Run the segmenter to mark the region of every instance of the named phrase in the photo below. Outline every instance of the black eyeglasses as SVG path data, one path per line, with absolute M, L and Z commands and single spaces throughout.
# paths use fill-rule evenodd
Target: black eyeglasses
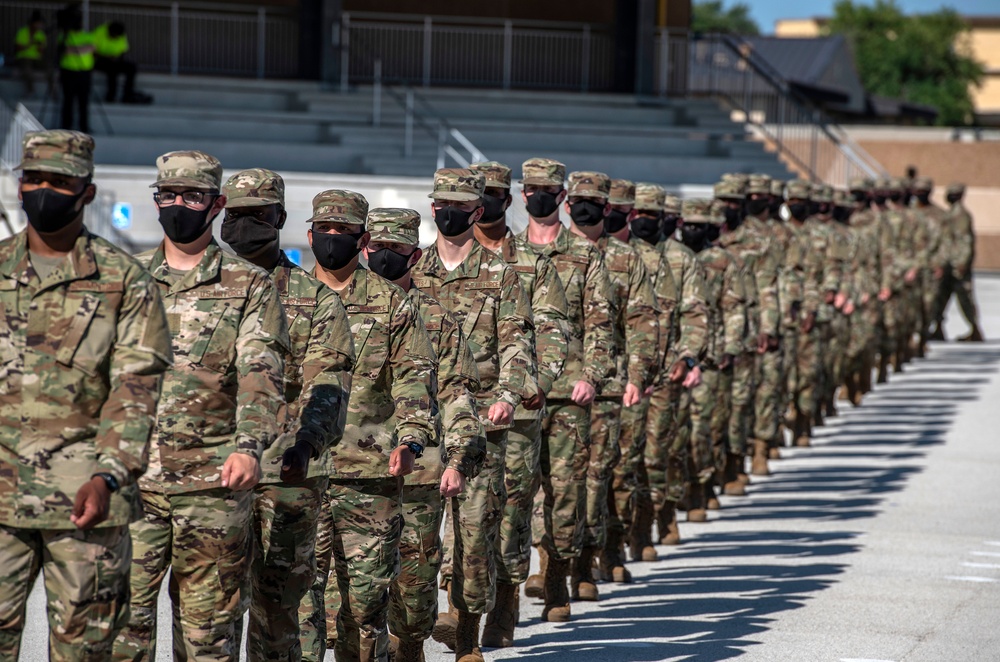
M 217 196 L 217 194 L 203 191 L 185 191 L 181 193 L 170 191 L 158 191 L 153 193 L 154 200 L 160 206 L 168 206 L 174 204 L 179 196 L 185 205 L 190 206 L 198 206 L 204 204 L 211 198 Z

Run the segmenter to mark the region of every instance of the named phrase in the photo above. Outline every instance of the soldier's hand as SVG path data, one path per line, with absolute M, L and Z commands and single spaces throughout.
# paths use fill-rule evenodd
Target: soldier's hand
M 643 395 L 646 397 L 650 397 L 653 393 L 655 388 L 651 385 L 644 390 Z
M 870 295 L 866 292 L 862 293 L 860 301 L 861 305 L 865 305 L 869 302 L 870 298 Z
M 312 447 L 306 441 L 297 441 L 293 447 L 286 450 L 282 456 L 281 479 L 284 483 L 293 484 L 303 483 L 307 476 L 309 462 L 312 456 Z
M 640 389 L 630 382 L 625 386 L 625 391 L 622 400 L 623 407 L 631 407 L 639 403 L 642 397 Z
M 233 491 L 242 491 L 251 489 L 260 481 L 261 472 L 258 460 L 253 456 L 243 453 L 232 453 L 227 459 L 222 470 L 222 487 L 227 487 Z
M 595 387 L 585 380 L 580 380 L 575 385 L 570 399 L 576 404 L 580 406 L 585 406 L 592 403 L 596 395 L 596 391 Z
M 878 299 L 883 302 L 887 302 L 892 296 L 892 292 L 890 288 L 881 288 L 878 294 Z
M 733 365 L 734 361 L 734 355 L 726 353 L 728 354 L 723 354 L 722 358 L 719 363 L 719 369 L 723 371 L 730 369 Z
M 918 272 L 916 267 L 909 269 L 906 273 L 904 277 L 905 282 L 909 284 L 915 282 Z
M 944 273 L 944 268 L 940 267 L 935 267 L 933 270 L 933 275 L 934 279 L 939 280 L 943 279 Z
M 442 497 L 449 498 L 457 496 L 463 492 L 465 488 L 466 480 L 465 476 L 455 469 L 448 467 L 443 473 L 439 490 Z
M 682 384 L 683 387 L 688 388 L 694 388 L 700 385 L 702 381 L 701 376 L 702 375 L 700 366 L 695 365 L 688 373 Z
M 843 309 L 846 304 L 848 299 L 846 294 L 842 292 L 838 292 L 835 297 L 834 304 L 835 308 L 839 310 Z
M 508 425 L 512 423 L 514 408 L 508 402 L 495 402 L 490 408 L 487 415 L 490 421 L 495 425 Z
M 825 293 L 824 297 L 824 301 L 826 304 L 830 304 L 834 303 L 836 297 L 836 293 L 831 290 Z
M 535 411 L 542 409 L 545 405 L 546 400 L 545 395 L 539 387 L 537 394 L 525 400 L 523 400 L 522 405 L 526 410 Z
M 843 308 L 843 313 L 848 316 L 852 315 L 856 311 L 856 307 L 853 301 L 847 301 Z
M 768 335 L 765 333 L 759 333 L 758 338 L 757 336 L 756 350 L 758 354 L 763 354 L 767 352 L 768 344 Z
M 775 336 L 767 336 L 767 351 L 770 352 L 778 351 L 780 348 L 780 339 Z
M 966 274 L 966 269 L 963 267 L 955 267 L 954 270 L 954 277 L 959 280 L 964 279 Z
M 390 454 L 389 471 L 390 475 L 397 477 L 403 477 L 413 472 L 415 456 L 412 450 L 407 446 L 399 446 Z
M 815 312 L 809 312 L 803 320 L 801 324 L 800 328 L 803 333 L 810 333 L 815 326 L 816 316 Z
M 668 373 L 668 380 L 673 383 L 681 383 L 687 375 L 688 369 L 687 363 L 682 358 L 672 365 Z
M 93 527 L 107 519 L 109 512 L 111 494 L 103 478 L 97 476 L 82 485 L 76 495 L 70 520 L 78 529 L 85 530 Z

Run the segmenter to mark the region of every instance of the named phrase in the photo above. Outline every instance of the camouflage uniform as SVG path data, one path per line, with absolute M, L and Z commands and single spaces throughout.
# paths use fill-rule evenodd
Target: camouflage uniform
M 923 322 L 920 329 L 921 339 L 921 354 L 930 333 L 930 327 L 940 319 L 937 307 L 944 284 L 944 278 L 949 265 L 951 249 L 950 245 L 951 237 L 946 228 L 946 218 L 947 212 L 931 202 L 924 206 L 918 200 L 913 209 L 914 214 L 922 216 L 925 223 L 927 243 L 925 268 L 923 274 Z M 933 189 L 933 181 L 921 176 L 914 181 L 914 192 L 929 195 Z
M 912 272 L 919 273 L 918 262 L 918 234 L 915 227 L 916 223 L 909 210 L 898 203 L 890 203 L 880 212 L 886 223 L 889 240 L 892 250 L 883 255 L 883 285 L 891 290 L 891 296 L 885 307 L 885 321 L 886 331 L 881 350 L 884 361 L 893 356 L 896 370 L 902 370 L 902 364 L 908 359 L 909 345 L 916 323 L 916 304 L 918 300 L 914 295 L 915 283 L 908 283 L 906 277 Z M 879 189 L 892 194 L 900 194 L 903 188 L 902 181 L 897 179 L 879 181 Z
M 860 203 L 851 202 L 853 210 L 848 222 L 856 238 L 857 248 L 852 266 L 853 286 L 858 299 L 858 308 L 852 319 L 851 334 L 845 359 L 846 386 L 857 402 L 861 395 L 871 389 L 871 372 L 878 347 L 878 332 L 881 325 L 882 304 L 878 297 L 881 286 L 881 252 L 884 246 L 883 231 L 886 226 L 865 201 Z M 849 182 L 850 193 L 868 193 L 872 187 L 872 181 L 861 178 Z
M 975 235 L 971 216 L 959 199 L 948 211 L 945 221 L 945 230 L 950 237 L 946 243 L 949 249 L 948 259 L 949 267 L 936 309 L 937 320 L 939 328 L 942 323 L 950 298 L 954 294 L 960 309 L 968 324 L 973 330 L 973 335 L 979 332 L 978 317 L 972 283 L 972 270 L 975 254 Z M 952 183 L 946 189 L 947 195 L 964 195 L 965 189 L 964 184 Z
M 248 646 L 249 657 L 254 660 L 301 659 L 298 607 L 314 581 L 316 571 L 315 548 L 317 523 L 329 474 L 329 448 L 339 442 L 343 434 L 355 354 L 347 316 L 338 295 L 281 254 L 270 275 L 282 303 L 289 331 L 291 350 L 285 361 L 283 422 L 280 436 L 263 454 L 261 461 L 262 477 L 254 491 L 253 516 L 253 555 Z M 261 168 L 234 174 L 223 187 L 228 209 L 273 205 L 284 206 L 284 183 L 279 175 Z M 306 481 L 295 486 L 281 482 L 282 455 L 299 441 L 313 449 Z
M 169 334 L 161 300 L 152 279 L 131 256 L 84 229 L 63 262 L 45 277 L 39 274 L 26 230 L 0 242 L 0 554 L 4 574 L 0 586 L 0 658 L 17 660 L 27 601 L 40 569 L 44 575 L 49 621 L 49 656 L 53 661 L 110 659 L 114 638 L 128 620 L 128 570 L 132 552 L 127 526 L 135 514 L 122 491 L 111 492 L 107 517 L 92 528 L 78 530 L 71 519 L 77 491 L 99 473 L 108 474 L 125 490 L 131 490 L 147 465 L 148 444 L 164 371 L 172 363 Z M 93 173 L 93 138 L 69 131 L 41 131 L 26 135 L 20 169 L 88 179 Z
M 138 483 L 146 516 L 132 524 L 131 621 L 115 643 L 116 659 L 155 658 L 157 595 L 168 568 L 171 572 L 171 595 L 174 606 L 174 655 L 199 659 L 238 658 L 237 625 L 248 605 L 250 564 L 247 556 L 253 493 L 221 487 L 221 468 L 232 453 L 244 453 L 258 461 L 280 432 L 276 421 L 282 407 L 284 357 L 290 347 L 287 326 L 277 294 L 266 272 L 224 251 L 212 240 L 195 268 L 178 274 L 166 262 L 163 245 L 138 257 L 156 281 L 163 298 L 172 335 L 175 367 L 166 374 L 152 439 L 149 467 Z M 215 158 L 200 152 L 173 152 L 159 157 L 157 186 L 179 186 L 210 191 L 219 189 L 222 167 Z
M 415 303 L 400 288 L 359 266 L 348 284 L 338 293 L 348 316 L 356 354 L 345 431 L 341 442 L 331 450 L 329 468 L 330 481 L 318 527 L 316 577 L 311 592 L 299 607 L 303 656 L 313 660 L 323 660 L 328 637 L 336 630 L 335 656 L 340 659 L 385 660 L 388 648 L 387 623 L 390 585 L 399 571 L 399 547 L 403 524 L 401 502 L 403 479 L 388 474 L 390 453 L 401 444 L 412 442 L 437 453 L 437 437 L 433 416 L 436 393 L 436 358 Z M 359 193 L 341 190 L 327 190 L 314 197 L 312 223 L 327 221 L 366 226 L 368 203 Z
M 485 451 L 485 432 L 478 416 L 474 396 L 480 388 L 477 366 L 458 320 L 431 296 L 415 287 L 410 287 L 409 294 L 419 312 L 438 361 L 437 377 L 438 387 L 435 417 L 439 448 L 430 450 L 415 462 L 414 472 L 405 477 L 402 500 L 404 524 L 400 542 L 400 572 L 390 586 L 389 601 L 389 628 L 404 642 L 422 642 L 430 636 L 438 610 L 438 575 L 442 560 L 440 531 L 444 512 L 444 503 L 440 491 L 441 480 L 446 466 L 458 471 L 468 479 L 472 479 L 483 462 Z M 368 215 L 368 228 L 373 241 L 417 246 L 420 215 L 411 209 L 372 209 Z

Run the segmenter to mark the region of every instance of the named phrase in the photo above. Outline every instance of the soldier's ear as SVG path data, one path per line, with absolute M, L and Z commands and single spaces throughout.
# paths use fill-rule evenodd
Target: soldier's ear
M 638 211 L 637 209 L 633 207 L 628 214 L 627 219 L 627 220 L 630 224 L 638 215 Z
M 418 248 L 411 254 L 409 262 L 408 263 L 408 267 L 412 267 L 421 259 L 422 255 L 422 249 Z
M 558 204 L 566 200 L 568 196 L 568 191 L 563 187 L 557 195 L 556 199 Z
M 284 226 L 287 219 L 287 211 L 283 209 L 278 213 L 278 220 L 275 227 L 279 230 L 283 229 L 283 225 Z
M 82 199 L 82 206 L 90 205 L 96 197 L 97 188 L 95 183 L 89 183 L 86 187 Z M 19 198 L 20 196 L 20 190 L 19 192 Z
M 513 195 L 509 192 L 508 192 L 505 203 L 502 210 L 506 211 L 511 206 L 513 199 Z M 522 191 L 522 195 L 523 197 L 523 193 Z
M 365 231 L 360 239 L 358 244 L 358 248 L 362 250 L 366 248 L 370 242 L 371 238 L 370 232 Z
M 603 212 L 603 216 L 606 217 L 610 214 L 611 210 L 611 205 L 610 203 L 606 203 Z

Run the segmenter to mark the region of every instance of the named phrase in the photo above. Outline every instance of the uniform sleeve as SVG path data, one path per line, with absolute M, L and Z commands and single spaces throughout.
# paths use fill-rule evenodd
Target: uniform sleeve
M 468 478 L 475 477 L 485 458 L 486 448 L 485 430 L 478 416 L 474 394 L 480 390 L 480 385 L 476 363 L 461 328 L 455 323 L 442 338 L 438 354 L 438 399 L 441 415 L 447 467 L 458 471 Z
M 913 266 L 920 270 L 924 270 L 931 266 L 932 260 L 932 239 L 931 220 L 924 211 L 919 212 L 910 210 L 908 214 L 913 230 Z
M 628 382 L 642 390 L 651 384 L 655 375 L 659 344 L 658 309 L 654 293 L 645 267 L 640 257 L 636 253 L 632 260 L 632 267 L 629 271 L 629 288 L 626 306 L 626 347 L 629 359 L 628 368 Z
M 955 205 L 955 213 L 949 217 L 953 239 L 953 250 L 950 264 L 954 267 L 968 267 L 973 261 L 975 240 L 971 215 L 959 205 Z
M 583 379 L 596 387 L 604 383 L 613 366 L 610 350 L 614 347 L 613 310 L 610 279 L 603 261 L 595 250 L 592 254 L 587 266 L 584 285 L 584 300 Z
M 727 266 L 724 273 L 722 297 L 720 303 L 723 325 L 723 353 L 738 357 L 742 353 L 744 334 L 746 327 L 746 293 L 744 285 L 744 277 L 734 262 L 730 262 Z
M 563 371 L 567 359 L 569 336 L 568 306 L 563 285 L 553 264 L 548 258 L 540 257 L 537 263 L 536 280 L 531 305 L 535 329 L 536 354 L 538 367 L 538 387 L 544 393 L 548 393 Z
M 671 345 L 674 326 L 674 313 L 677 307 L 678 291 L 670 266 L 666 259 L 661 255 L 657 265 L 657 270 L 652 279 L 652 283 L 658 307 L 659 341 L 657 364 L 658 369 L 665 363 L 672 348 Z
M 896 248 L 894 234 L 891 226 L 884 216 L 877 213 L 876 217 L 880 268 L 880 275 L 881 289 L 887 289 L 894 292 L 899 289 L 896 273 Z
M 348 319 L 340 298 L 331 292 L 327 292 L 319 301 L 314 313 L 310 336 L 302 366 L 302 376 L 303 384 L 296 441 L 307 442 L 313 449 L 313 458 L 318 457 L 328 448 L 338 443 L 343 436 L 346 420 L 353 369 L 356 357 Z
M 520 284 L 519 278 L 513 269 L 505 268 L 502 283 L 500 308 L 497 322 L 498 344 L 500 356 L 498 383 L 500 394 L 499 401 L 506 402 L 515 408 L 522 400 L 535 396 L 538 390 L 537 375 L 538 371 L 535 352 L 535 329 L 530 304 Z
M 760 309 L 760 332 L 774 338 L 780 334 L 781 311 L 778 283 L 780 272 L 780 264 L 778 256 L 769 243 L 761 241 L 761 252 L 756 277 Z
M 155 284 L 149 275 L 135 267 L 125 285 L 123 298 L 116 325 L 116 341 L 110 359 L 110 391 L 100 413 L 96 445 L 96 460 L 101 469 L 113 475 L 122 486 L 134 483 L 146 470 L 149 445 L 164 373 L 172 364 L 171 337 L 163 304 Z
M 693 256 L 684 252 L 684 266 L 681 285 L 681 297 L 679 307 L 679 320 L 678 357 L 682 359 L 690 358 L 698 360 L 706 352 L 708 336 L 708 309 L 705 293 L 706 289 L 704 272 L 702 267 Z
M 288 354 L 290 346 L 286 319 L 275 288 L 265 274 L 255 274 L 249 288 L 249 300 L 240 324 L 236 345 L 236 366 L 238 385 L 236 420 L 236 452 L 251 455 L 259 460 L 263 452 L 276 438 L 280 431 L 277 420 L 283 401 L 283 381 L 284 357 Z
M 436 356 L 415 304 L 405 295 L 398 302 L 394 309 L 390 324 L 389 371 L 389 382 L 395 409 L 396 437 L 398 443 L 413 441 L 425 447 L 433 446 L 436 433 L 432 412 L 434 400 L 437 396 Z

